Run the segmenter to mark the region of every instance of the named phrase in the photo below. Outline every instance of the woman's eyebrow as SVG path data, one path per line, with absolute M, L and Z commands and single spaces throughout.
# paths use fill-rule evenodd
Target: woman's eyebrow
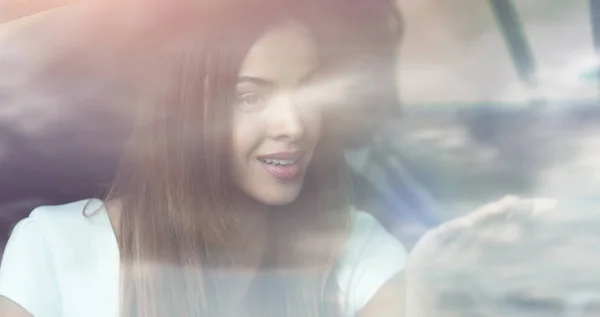
M 245 76 L 239 76 L 237 82 L 238 84 L 243 83 L 249 83 L 261 86 L 271 87 L 275 85 L 273 81 L 262 78 L 257 77 Z
M 236 84 L 250 83 L 258 86 L 269 87 L 273 87 L 277 85 L 274 80 L 251 76 L 239 76 Z M 313 79 L 318 72 L 319 74 L 319 68 L 314 68 L 316 69 L 311 70 L 302 76 L 298 81 L 299 86 L 305 85 Z

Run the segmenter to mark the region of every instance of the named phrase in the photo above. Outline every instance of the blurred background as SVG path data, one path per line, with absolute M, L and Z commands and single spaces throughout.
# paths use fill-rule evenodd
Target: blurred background
M 372 212 L 409 247 L 427 230 L 446 220 L 465 214 L 482 204 L 509 194 L 600 201 L 596 191 L 600 184 L 600 90 L 598 48 L 600 41 L 600 6 L 596 0 L 398 0 L 398 7 L 405 20 L 406 29 L 398 53 L 397 77 L 399 81 L 402 118 L 388 121 L 366 146 L 349 151 L 347 157 L 355 175 L 356 199 L 359 207 Z M 103 68 L 106 47 L 127 37 L 108 37 L 102 32 L 81 42 L 80 29 L 69 28 L 78 19 L 73 13 L 83 0 L 0 0 L 0 242 L 5 243 L 11 226 L 38 205 L 56 204 L 102 194 L 110 180 L 118 155 L 121 140 L 126 134 L 113 110 L 127 108 L 132 98 L 116 78 L 123 78 L 118 67 Z M 126 22 L 116 14 L 107 16 L 113 25 Z
M 470 212 L 477 206 L 507 194 L 563 198 L 594 197 L 600 181 L 598 171 L 600 119 L 597 44 L 597 1 L 579 0 L 561 1 L 541 0 L 486 1 L 454 0 L 404 0 L 398 2 L 405 19 L 406 32 L 399 51 L 398 74 L 403 115 L 400 121 L 390 123 L 371 145 L 378 149 L 362 172 L 372 168 L 380 171 L 370 172 L 374 184 L 391 200 L 397 199 L 403 210 L 411 210 L 405 216 L 418 221 L 400 221 L 400 226 L 410 226 L 399 231 L 420 232 L 418 223 L 426 226 Z M 399 180 L 390 180 L 390 175 L 397 175 Z

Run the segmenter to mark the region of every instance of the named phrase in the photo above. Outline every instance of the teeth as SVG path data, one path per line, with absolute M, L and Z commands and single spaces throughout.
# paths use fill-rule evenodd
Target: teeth
M 279 164 L 282 165 L 290 165 L 295 163 L 295 161 L 291 160 L 279 160 Z
M 293 164 L 297 161 L 293 160 L 284 160 L 268 159 L 264 159 L 263 161 L 269 164 L 278 165 L 284 166 Z

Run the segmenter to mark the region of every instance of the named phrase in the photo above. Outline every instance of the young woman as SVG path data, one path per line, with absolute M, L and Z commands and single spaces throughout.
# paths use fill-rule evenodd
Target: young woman
M 137 49 L 153 53 L 143 57 L 146 68 L 140 81 L 143 96 L 134 130 L 112 189 L 104 200 L 90 199 L 59 206 L 39 207 L 14 228 L 0 268 L 0 316 L 51 317 L 273 316 L 398 316 L 403 308 L 402 274 L 407 252 L 372 216 L 351 208 L 339 138 L 328 129 L 336 116 L 329 106 L 336 104 L 332 83 L 345 79 L 335 75 L 354 73 L 366 51 L 347 34 L 370 34 L 353 26 L 361 8 L 342 1 L 267 1 L 229 0 L 195 5 L 184 1 L 169 2 L 170 10 L 152 18 L 152 27 Z

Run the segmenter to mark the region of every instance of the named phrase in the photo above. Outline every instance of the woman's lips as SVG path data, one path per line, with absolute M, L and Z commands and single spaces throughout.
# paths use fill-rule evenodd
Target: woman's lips
M 266 170 L 268 172 L 274 177 L 281 180 L 292 180 L 297 178 L 300 174 L 302 167 L 299 159 L 295 163 L 287 165 L 279 165 L 268 163 L 261 161 L 262 165 Z
M 303 152 L 297 151 L 292 152 L 284 152 L 274 153 L 267 155 L 259 156 L 258 158 L 267 172 L 268 172 L 274 177 L 281 180 L 292 180 L 297 178 L 300 174 L 302 170 L 302 158 Z

